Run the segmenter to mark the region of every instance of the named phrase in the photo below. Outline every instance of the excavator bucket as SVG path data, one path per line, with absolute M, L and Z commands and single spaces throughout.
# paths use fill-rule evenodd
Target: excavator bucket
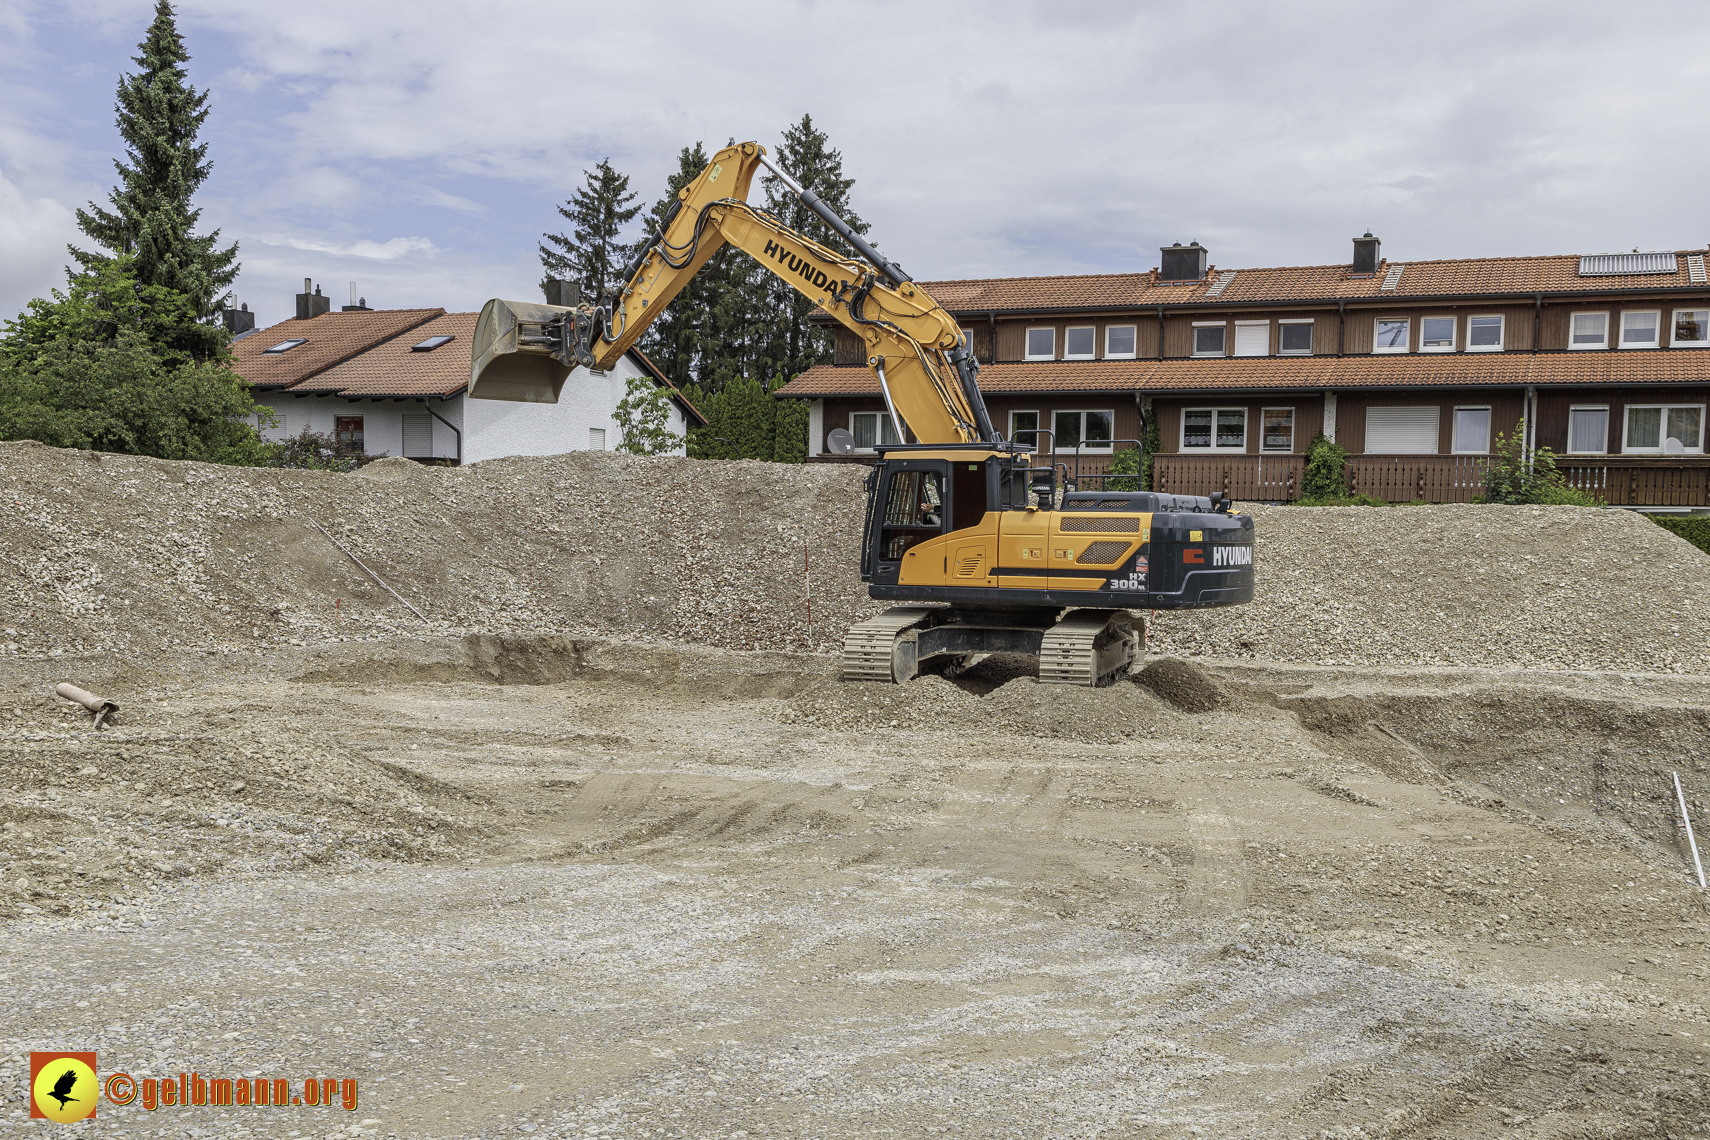
M 486 303 L 477 322 L 472 347 L 472 369 L 468 394 L 471 398 L 540 403 L 556 403 L 571 368 L 554 358 L 544 330 L 572 309 L 537 303 L 493 299 Z

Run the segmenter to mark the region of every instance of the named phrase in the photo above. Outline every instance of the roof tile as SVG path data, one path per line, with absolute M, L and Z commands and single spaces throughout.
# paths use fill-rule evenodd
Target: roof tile
M 235 371 L 258 389 L 278 389 L 292 386 L 404 332 L 444 314 L 441 308 L 390 310 L 365 310 L 325 313 L 308 320 L 286 320 L 231 345 Z M 284 353 L 269 355 L 264 350 L 288 339 L 303 338 L 307 342 Z

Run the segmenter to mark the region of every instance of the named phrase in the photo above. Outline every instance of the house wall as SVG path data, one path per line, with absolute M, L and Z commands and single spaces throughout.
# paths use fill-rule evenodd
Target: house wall
M 1437 454 L 1452 454 L 1454 411 L 1456 407 L 1491 407 L 1490 445 L 1493 449 L 1498 433 L 1512 436 L 1517 429 L 1524 411 L 1524 393 L 1517 389 L 1474 389 L 1470 388 L 1432 392 L 1346 392 L 1338 394 L 1337 425 L 1337 442 L 1351 454 L 1365 454 L 1367 409 L 1373 407 L 1437 407 L 1440 411 Z
M 1301 454 L 1323 425 L 1323 399 L 1320 394 L 1251 398 L 1246 397 L 1177 399 L 1155 399 L 1153 409 L 1159 425 L 1160 450 L 1167 453 L 1180 451 L 1182 412 L 1188 408 L 1246 408 L 1247 414 L 1246 454 L 1260 453 L 1260 430 L 1262 409 L 1287 407 L 1294 410 L 1294 446 L 1291 454 Z
M 1540 389 L 1537 396 L 1538 408 L 1535 442 L 1539 446 L 1548 448 L 1560 455 L 1566 453 L 1569 409 L 1576 406 L 1607 406 L 1610 412 L 1607 454 L 1618 455 L 1622 450 L 1625 409 L 1628 404 L 1650 405 L 1661 404 L 1703 404 L 1710 408 L 1710 387 L 1679 387 L 1636 390 L 1615 388 L 1559 389 Z
M 337 417 L 358 416 L 363 418 L 364 446 L 370 455 L 403 456 L 403 415 L 420 414 L 429 409 L 461 429 L 461 396 L 448 400 L 354 400 L 331 395 L 293 396 L 286 391 L 257 394 L 256 402 L 273 410 L 280 422 L 272 428 L 261 428 L 263 439 L 277 441 L 300 435 L 304 430 L 332 435 Z M 454 459 L 457 455 L 456 433 L 435 419 L 433 426 L 433 458 Z
M 569 374 L 556 405 L 478 399 L 465 401 L 464 463 L 513 455 L 551 455 L 596 448 L 591 431 L 604 431 L 603 450 L 615 450 L 621 441 L 621 432 L 612 415 L 618 402 L 625 397 L 628 378 L 646 375 L 628 356 L 620 358 L 613 370 L 601 376 L 579 367 Z M 670 403 L 670 429 L 681 436 L 685 429 L 685 417 L 679 405 Z M 685 454 L 681 443 L 670 454 Z

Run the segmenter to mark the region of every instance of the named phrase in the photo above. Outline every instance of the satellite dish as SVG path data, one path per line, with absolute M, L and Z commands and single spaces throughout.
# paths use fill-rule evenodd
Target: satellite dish
M 832 430 L 827 437 L 827 445 L 831 453 L 835 455 L 847 455 L 853 453 L 855 446 L 854 436 L 846 429 L 838 428 Z
M 1665 455 L 1679 455 L 1684 454 L 1684 446 L 1680 440 L 1673 436 L 1669 436 L 1664 440 L 1663 451 Z

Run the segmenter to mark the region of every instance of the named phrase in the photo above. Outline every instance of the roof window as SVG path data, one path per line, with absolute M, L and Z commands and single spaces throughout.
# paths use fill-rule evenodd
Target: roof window
M 305 337 L 304 338 L 288 339 L 264 350 L 264 354 L 281 354 L 308 342 Z
M 1676 255 L 1671 252 L 1642 253 L 1635 251 L 1625 254 L 1583 255 L 1580 259 L 1578 272 L 1580 277 L 1643 274 L 1675 274 L 1678 270 Z
M 429 352 L 454 340 L 455 335 L 438 335 L 426 339 L 411 346 L 411 352 Z

